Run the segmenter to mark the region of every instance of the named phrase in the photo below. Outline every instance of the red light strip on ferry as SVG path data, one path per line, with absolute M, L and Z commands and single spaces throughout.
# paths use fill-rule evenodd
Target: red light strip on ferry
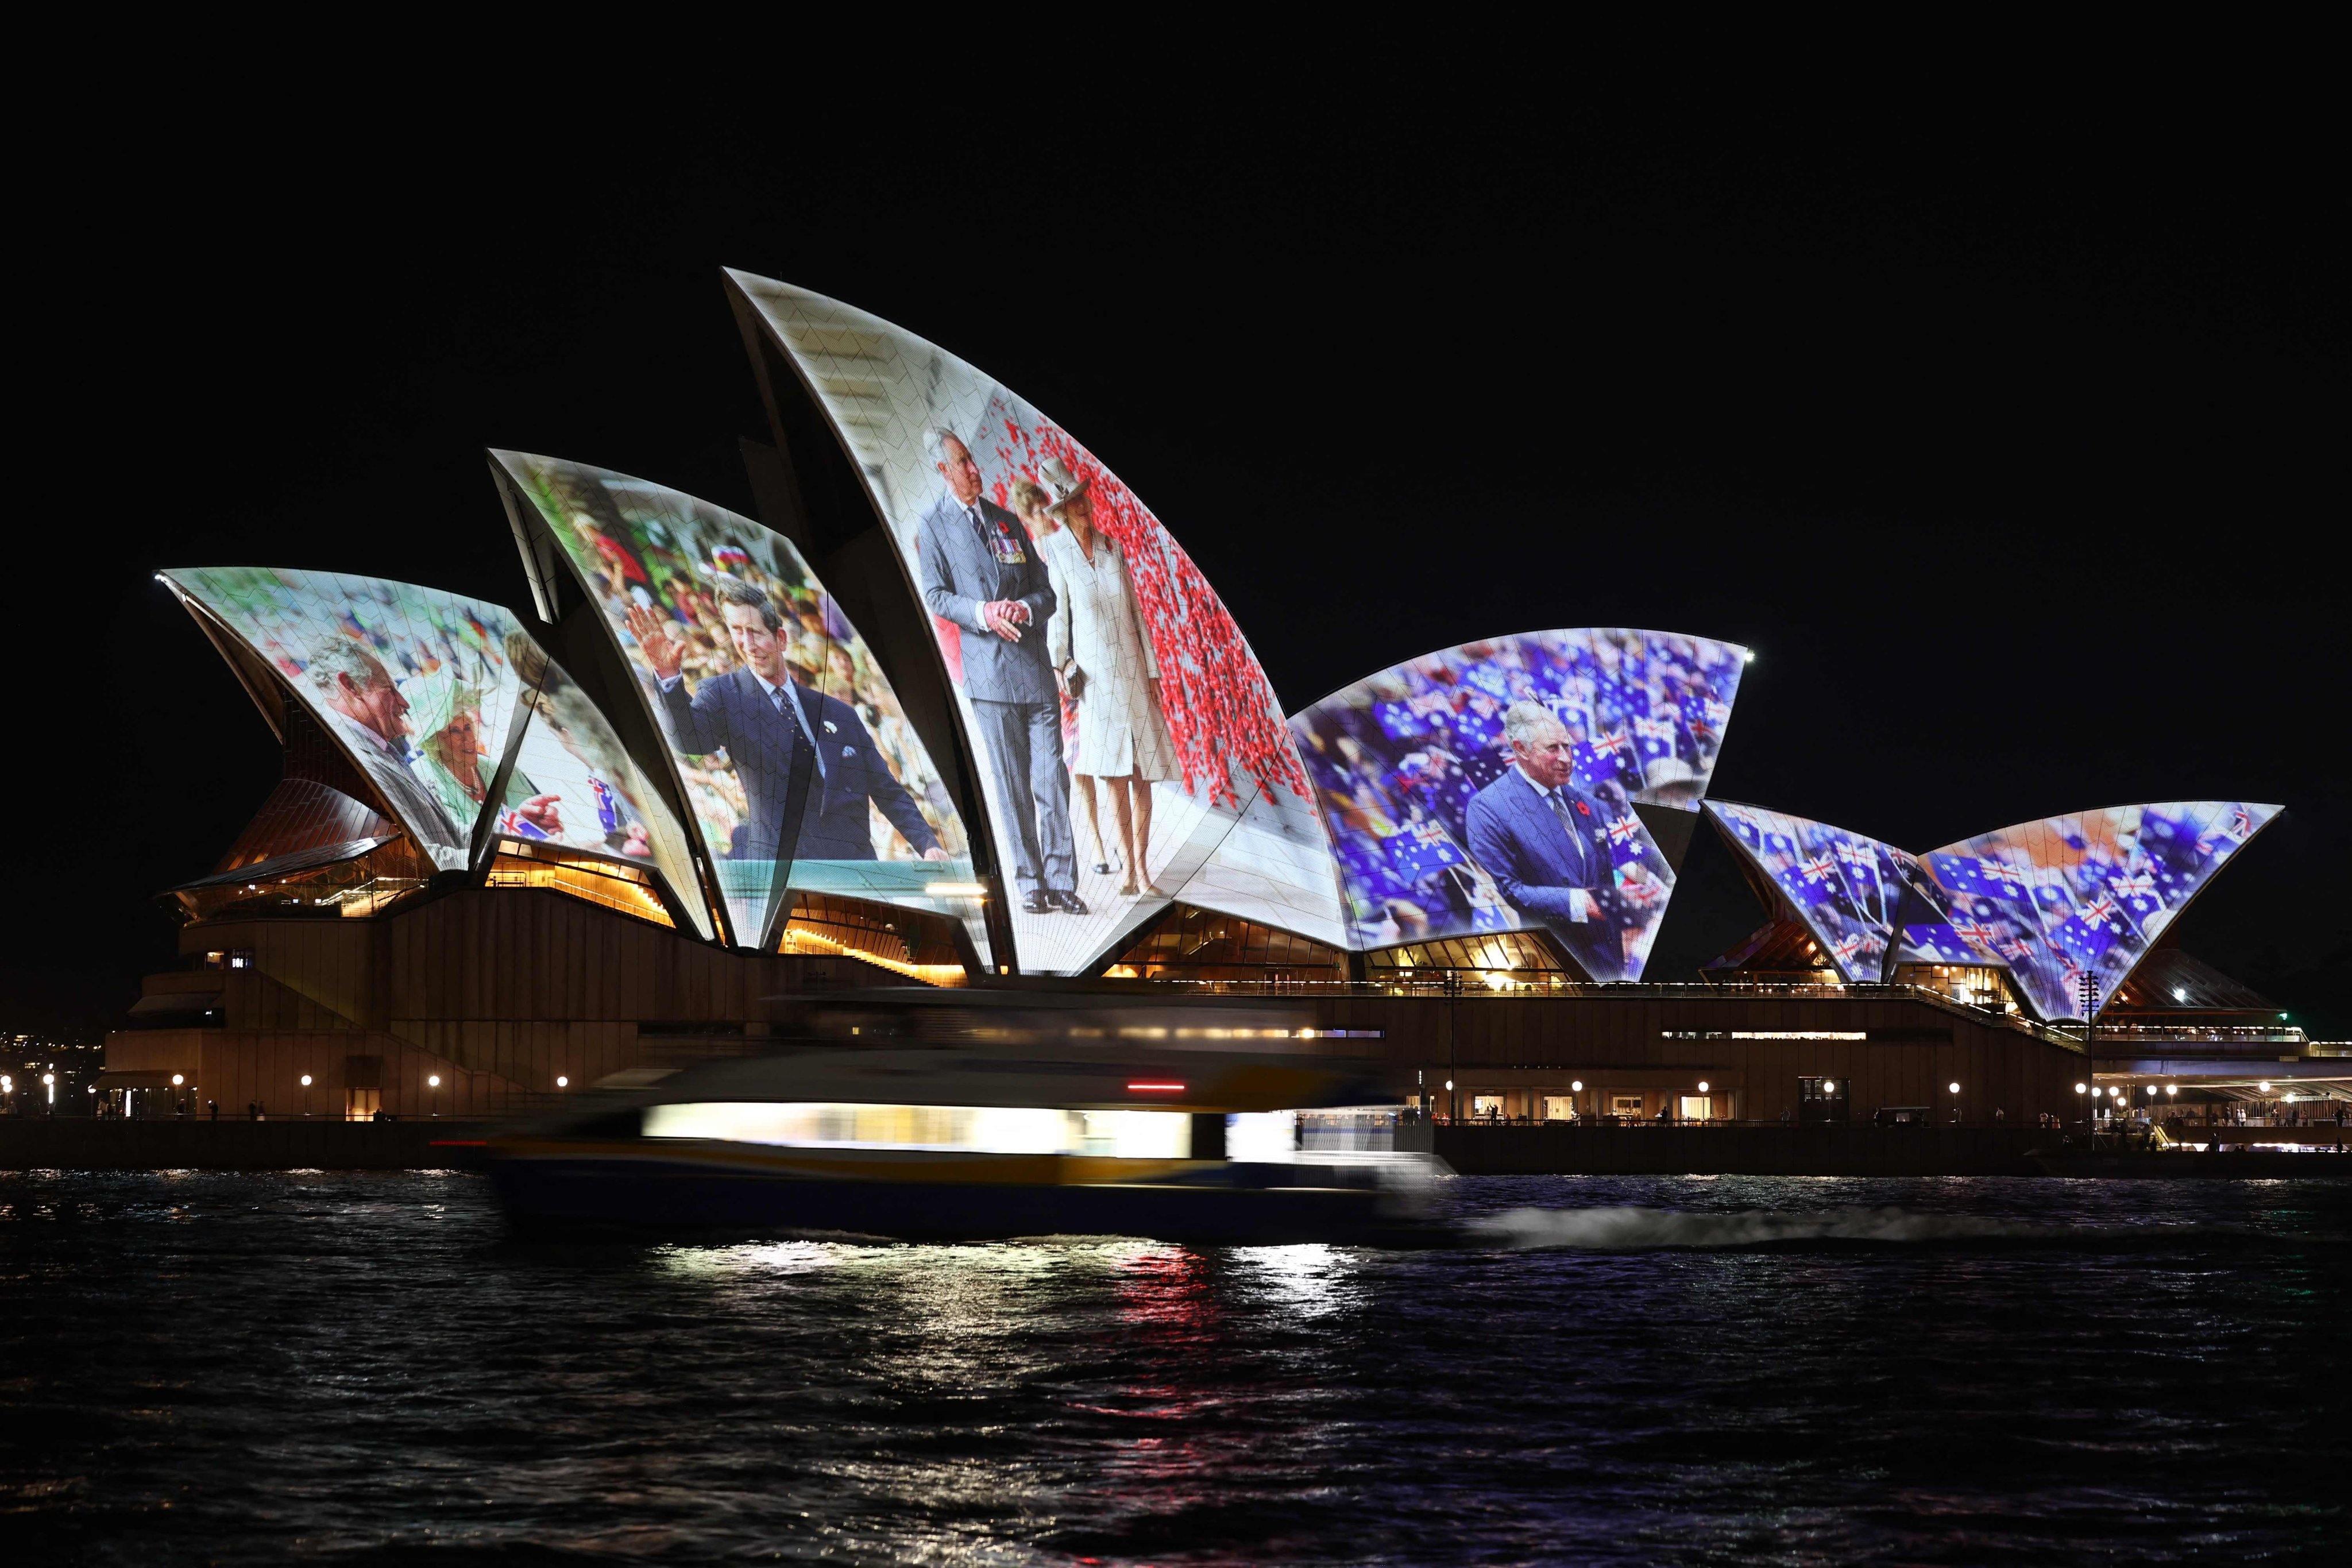
M 1128 1083 L 1127 1088 L 1130 1092 L 1140 1091 L 1182 1091 L 1186 1086 L 1181 1082 L 1139 1081 Z

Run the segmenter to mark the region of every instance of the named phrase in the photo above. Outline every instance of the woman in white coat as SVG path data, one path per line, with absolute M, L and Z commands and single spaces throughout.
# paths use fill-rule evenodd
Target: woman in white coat
M 1039 476 L 1055 501 L 1049 511 L 1063 526 L 1037 541 L 1056 593 L 1057 607 L 1049 626 L 1049 656 L 1076 710 L 1076 744 L 1071 768 L 1097 857 L 1093 870 L 1107 875 L 1110 868 L 1102 837 L 1095 785 L 1098 780 L 1110 798 L 1126 874 L 1121 894 L 1157 893 L 1148 868 L 1154 782 L 1176 779 L 1174 748 L 1160 704 L 1159 673 L 1148 629 L 1142 620 L 1124 552 L 1117 542 L 1094 527 L 1088 482 L 1076 479 L 1058 458 L 1047 458 Z

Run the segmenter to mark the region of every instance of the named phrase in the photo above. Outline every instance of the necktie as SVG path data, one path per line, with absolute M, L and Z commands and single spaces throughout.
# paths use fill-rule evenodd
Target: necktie
M 807 748 L 815 760 L 820 777 L 825 776 L 826 771 L 824 756 L 808 733 L 793 703 L 781 684 L 771 692 L 772 700 L 777 710 L 785 720 L 797 742 Z
M 1585 844 L 1574 813 L 1562 789 L 1557 787 L 1545 793 L 1546 797 L 1576 851 L 1580 866 L 1586 862 Z

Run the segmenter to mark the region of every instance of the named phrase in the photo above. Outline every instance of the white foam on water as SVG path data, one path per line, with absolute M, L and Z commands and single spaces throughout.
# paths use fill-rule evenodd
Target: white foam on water
M 1513 1249 L 1556 1248 L 1621 1250 L 1735 1247 L 1815 1242 L 1917 1243 L 2001 1239 L 2058 1239 L 2074 1235 L 2072 1230 L 2019 1222 L 1963 1215 L 1925 1215 L 1891 1207 L 1821 1212 L 1692 1213 L 1627 1205 L 1575 1209 L 1516 1208 L 1465 1223 L 1474 1239 Z

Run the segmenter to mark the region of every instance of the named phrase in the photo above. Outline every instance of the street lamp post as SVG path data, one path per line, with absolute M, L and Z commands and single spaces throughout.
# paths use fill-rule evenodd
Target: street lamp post
M 435 1074 L 428 1077 L 428 1085 L 432 1091 L 432 1115 L 436 1118 L 438 1114 L 438 1092 L 441 1082 L 440 1075 Z
M 2079 976 L 2078 984 L 2084 1016 L 2085 1055 L 2092 1055 L 2095 1031 L 2095 1018 L 2099 998 L 2099 988 L 2095 977 L 2087 972 Z
M 1460 989 L 1459 973 L 1449 967 L 1444 973 L 1444 986 L 1445 1016 L 1448 1059 L 1449 1124 L 1458 1123 L 1458 1101 L 1454 1094 L 1454 1080 L 1458 1066 L 1456 1034 L 1455 1005 Z
M 313 1077 L 308 1073 L 300 1076 L 299 1083 L 303 1090 L 303 1116 L 307 1120 L 311 1113 L 310 1091 L 313 1082 Z

